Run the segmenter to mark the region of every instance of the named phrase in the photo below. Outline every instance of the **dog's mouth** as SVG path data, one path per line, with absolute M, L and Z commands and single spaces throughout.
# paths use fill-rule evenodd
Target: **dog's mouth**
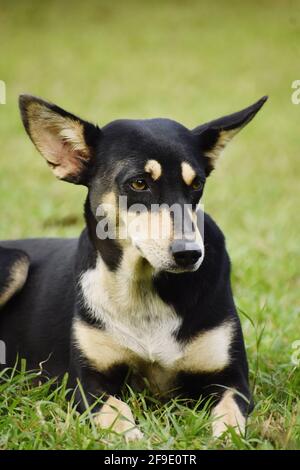
M 141 257 L 147 266 L 152 268 L 155 273 L 162 272 L 162 271 L 171 273 L 176 274 L 184 273 L 193 272 L 197 271 L 201 265 L 203 261 L 204 256 L 203 255 L 194 262 L 188 263 L 177 262 L 169 253 L 165 258 L 160 260 L 158 256 L 154 257 L 144 252 L 141 246 L 134 242 L 134 245 L 138 251 Z
M 198 270 L 201 264 L 196 263 L 196 264 L 189 267 L 184 268 L 174 267 L 176 268 L 171 268 L 167 271 L 170 272 L 177 273 L 194 272 Z
M 201 261 L 185 267 L 181 267 L 175 264 L 176 265 L 172 265 L 163 270 L 170 273 L 178 274 L 183 273 L 194 272 L 198 270 L 202 263 L 202 261 Z

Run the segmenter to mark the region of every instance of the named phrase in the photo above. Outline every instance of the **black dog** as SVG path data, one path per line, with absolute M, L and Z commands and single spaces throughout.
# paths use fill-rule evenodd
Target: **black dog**
M 86 226 L 79 239 L 34 239 L 2 242 L 0 253 L 1 270 L 0 285 L 0 338 L 7 346 L 7 366 L 14 366 L 17 357 L 26 358 L 28 368 L 36 370 L 42 362 L 45 373 L 58 378 L 68 371 L 73 386 L 80 380 L 88 401 L 91 405 L 99 395 L 106 393 L 105 405 L 94 409 L 96 421 L 101 425 L 125 433 L 127 439 L 136 439 L 142 436 L 127 405 L 118 398 L 125 380 L 139 390 L 146 384 L 158 394 L 174 394 L 193 399 L 214 397 L 214 436 L 220 435 L 230 426 L 236 426 L 241 433 L 244 429 L 246 417 L 252 406 L 248 385 L 248 368 L 240 323 L 235 308 L 230 285 L 230 263 L 221 231 L 209 216 L 200 211 L 199 205 L 206 179 L 227 142 L 252 119 L 266 100 L 266 96 L 246 109 L 203 125 L 191 131 L 176 122 L 166 119 L 114 121 L 101 129 L 84 121 L 54 105 L 32 96 L 23 95 L 19 101 L 24 125 L 30 137 L 57 177 L 66 181 L 84 185 L 88 188 L 85 210 Z M 163 228 L 166 236 L 154 236 L 148 229 L 149 225 Z M 184 214 L 179 223 L 175 212 L 178 206 Z M 78 396 L 79 407 L 85 407 Z M 180 231 L 183 225 L 190 227 Z

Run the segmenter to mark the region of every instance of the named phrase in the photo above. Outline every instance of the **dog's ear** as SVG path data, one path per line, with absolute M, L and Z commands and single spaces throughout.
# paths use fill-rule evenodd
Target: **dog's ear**
M 60 179 L 78 184 L 86 184 L 88 179 L 89 172 L 92 166 L 96 144 L 101 136 L 101 132 L 99 128 L 67 112 L 55 105 L 35 97 L 28 95 L 21 95 L 19 99 L 19 105 L 24 126 L 32 141 L 36 147 L 46 160 L 56 177 Z
M 208 175 L 214 169 L 216 161 L 227 144 L 244 126 L 250 122 L 263 105 L 268 97 L 264 96 L 258 101 L 252 105 L 240 111 L 230 115 L 225 116 L 197 127 L 191 132 L 196 136 L 198 140 L 201 152 L 204 156 L 206 165 L 206 174 Z

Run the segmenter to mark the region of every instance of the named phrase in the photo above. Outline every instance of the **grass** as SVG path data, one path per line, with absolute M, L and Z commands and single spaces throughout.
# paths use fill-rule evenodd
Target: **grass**
M 82 208 L 84 189 L 56 181 L 25 135 L 18 116 L 17 95 L 22 92 L 30 92 L 56 102 L 61 106 L 101 125 L 115 118 L 169 116 L 191 127 L 246 106 L 266 93 L 271 98 L 256 118 L 232 143 L 206 188 L 205 207 L 224 230 L 233 265 L 232 279 L 236 302 L 241 314 L 250 367 L 250 376 L 256 403 L 245 438 L 232 437 L 232 443 L 211 440 L 210 419 L 207 413 L 189 409 L 176 400 L 163 405 L 152 400 L 150 408 L 144 396 L 130 393 L 128 398 L 146 436 L 142 443 L 126 445 L 122 438 L 92 428 L 89 414 L 79 416 L 65 399 L 65 385 L 53 392 L 48 384 L 34 386 L 34 377 L 29 373 L 14 374 L 0 385 L 0 449 L 94 449 L 99 448 L 192 449 L 232 448 L 237 449 L 300 449 L 300 368 L 291 363 L 292 343 L 300 338 L 299 319 L 299 130 L 300 107 L 291 103 L 291 82 L 299 78 L 299 53 L 300 12 L 296 1 L 265 0 L 246 2 L 236 0 L 213 2 L 180 1 L 74 2 L 71 9 L 66 1 L 41 2 L 36 1 L 12 2 L 1 0 L 0 27 L 1 59 L 0 79 L 7 83 L 7 105 L 0 105 L 1 152 L 0 157 L 0 239 L 34 236 L 77 236 L 82 228 Z

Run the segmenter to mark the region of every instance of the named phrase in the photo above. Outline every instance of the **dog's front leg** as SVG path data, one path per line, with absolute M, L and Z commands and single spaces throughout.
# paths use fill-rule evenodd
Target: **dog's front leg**
M 98 426 L 104 429 L 109 429 L 124 436 L 127 441 L 139 440 L 143 437 L 142 433 L 137 427 L 130 407 L 118 397 L 128 371 L 128 367 L 121 365 L 112 367 L 104 373 L 97 370 L 88 364 L 84 364 L 81 357 L 79 367 L 79 359 L 75 360 L 75 365 L 72 373 L 80 382 L 80 387 L 78 386 L 76 390 L 76 399 L 79 411 L 82 413 L 86 410 L 86 405 L 91 406 L 95 422 Z M 99 397 L 102 397 L 105 403 L 95 403 Z

